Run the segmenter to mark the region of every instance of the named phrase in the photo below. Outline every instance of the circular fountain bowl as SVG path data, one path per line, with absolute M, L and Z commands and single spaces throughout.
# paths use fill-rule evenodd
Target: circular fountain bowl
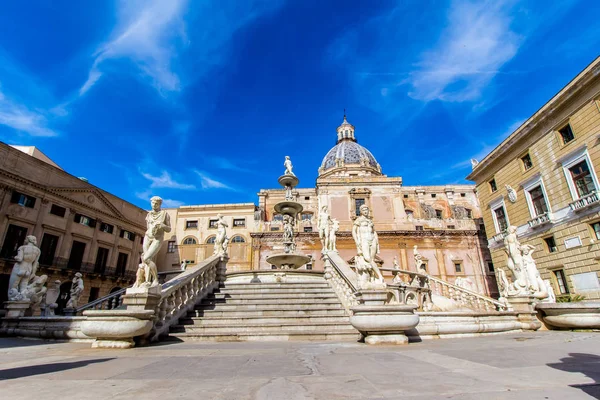
M 291 201 L 283 201 L 285 202 L 280 202 L 275 205 L 274 208 L 276 212 L 282 214 L 286 215 L 290 215 L 294 217 L 298 214 L 302 212 L 303 208 L 301 204 Z
M 299 181 L 297 177 L 293 175 L 283 175 L 279 177 L 278 182 L 284 187 L 285 187 L 289 186 L 294 187 L 298 185 Z
M 267 263 L 277 266 L 279 268 L 291 268 L 296 269 L 306 264 L 310 261 L 310 257 L 304 255 L 292 253 L 281 253 L 270 256 L 266 258 Z

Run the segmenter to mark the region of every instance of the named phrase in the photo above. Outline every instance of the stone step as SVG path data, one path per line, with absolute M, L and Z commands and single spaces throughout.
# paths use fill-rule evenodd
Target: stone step
M 183 318 L 179 320 L 179 325 L 192 326 L 238 326 L 243 327 L 293 323 L 294 324 L 313 324 L 328 323 L 349 324 L 349 317 L 345 316 L 338 316 L 322 315 L 320 316 L 257 316 L 237 318 L 225 317 L 199 317 Z
M 260 298 L 250 299 L 228 298 L 227 299 L 221 298 L 207 298 L 203 299 L 200 305 L 222 304 L 235 305 L 249 304 L 260 305 L 269 305 L 286 304 L 290 305 L 311 304 L 340 304 L 339 300 L 335 296 L 330 298 L 287 298 L 283 299 L 279 298 Z
M 298 303 L 294 302 L 288 303 L 272 302 L 268 304 L 237 304 L 221 303 L 203 304 L 195 306 L 195 310 L 200 311 L 212 310 L 219 311 L 237 311 L 241 312 L 248 311 L 261 311 L 284 310 L 303 311 L 328 310 L 333 308 L 344 309 L 340 302 L 336 303 L 332 302 L 328 303 Z
M 169 333 L 170 340 L 197 341 L 325 341 L 348 342 L 355 342 L 359 340 L 360 334 L 354 329 L 347 331 L 323 332 L 302 333 L 288 332 L 284 333 L 279 331 L 263 332 L 259 334 L 233 333 L 229 334 L 209 333 L 201 336 L 191 333 Z
M 330 293 L 325 293 L 321 292 L 319 293 L 217 293 L 209 294 L 205 299 L 245 299 L 249 300 L 256 299 L 311 299 L 315 300 L 320 299 L 329 299 L 333 298 L 337 299 L 337 296 L 334 292 Z
M 288 316 L 320 316 L 325 315 L 334 317 L 337 316 L 346 316 L 346 311 L 340 307 L 325 307 L 314 309 L 309 308 L 305 309 L 297 309 L 297 307 L 285 309 L 286 308 L 266 309 L 240 309 L 239 307 L 223 310 L 223 306 L 219 306 L 212 310 L 193 310 L 187 314 L 187 318 L 200 317 L 208 318 L 219 317 L 235 318 L 238 317 L 256 317 L 263 316 L 267 317 Z
M 235 323 L 227 325 L 209 326 L 185 325 L 178 324 L 171 327 L 170 331 L 174 333 L 194 333 L 199 335 L 203 335 L 208 333 L 221 334 L 249 334 L 247 333 L 259 334 L 263 332 L 276 332 L 287 333 L 291 332 L 298 333 L 325 332 L 334 332 L 339 330 L 346 331 L 353 329 L 350 323 L 327 322 L 307 324 L 303 323 L 296 323 L 291 322 L 284 324 L 242 325 L 239 325 Z
M 318 293 L 335 293 L 332 288 L 264 288 L 234 288 L 224 287 L 226 288 L 220 288 L 216 293 L 244 294 L 291 294 L 295 293 L 299 294 Z
M 331 286 L 326 282 L 316 282 L 305 282 L 283 283 L 226 283 L 220 287 L 223 288 L 233 288 L 240 289 L 263 288 L 267 289 L 288 288 L 298 288 L 302 289 L 315 288 L 330 288 Z

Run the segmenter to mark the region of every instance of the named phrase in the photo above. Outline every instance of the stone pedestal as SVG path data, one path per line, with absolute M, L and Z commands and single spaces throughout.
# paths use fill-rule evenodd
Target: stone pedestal
M 222 283 L 225 281 L 226 277 L 226 266 L 229 259 L 228 255 L 226 254 L 225 254 L 221 256 L 221 259 L 217 267 L 216 278 L 218 282 Z
M 161 292 L 162 288 L 160 285 L 148 288 L 128 288 L 122 297 L 124 306 L 125 305 L 128 311 L 133 312 L 144 311 L 151 310 L 153 313 L 161 298 Z
M 537 312 L 534 306 L 540 301 L 533 296 L 511 296 L 507 298 L 509 304 L 514 311 L 518 313 L 518 318 L 521 323 L 523 330 L 538 330 L 542 325 L 541 321 L 537 317 Z
M 153 326 L 153 321 L 154 311 L 148 310 L 133 311 L 127 310 L 88 310 L 83 313 L 88 318 L 81 325 L 81 330 L 86 336 L 95 338 L 91 348 L 112 348 L 125 349 L 134 347 L 134 337 L 145 335 L 150 332 Z
M 30 308 L 31 303 L 28 299 L 27 301 L 6 301 L 4 304 L 7 311 L 6 318 L 16 318 L 25 316 L 25 312 Z
M 355 295 L 359 303 L 359 304 L 368 306 L 383 305 L 387 299 L 387 292 L 384 290 L 361 290 L 357 292 L 356 291 Z

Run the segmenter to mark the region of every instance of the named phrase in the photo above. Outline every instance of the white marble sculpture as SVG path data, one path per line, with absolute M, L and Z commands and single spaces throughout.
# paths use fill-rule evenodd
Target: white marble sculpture
M 84 283 L 82 278 L 82 274 L 78 272 L 75 275 L 72 281 L 70 292 L 70 297 L 66 305 L 66 309 L 67 308 L 77 309 L 79 303 L 79 299 L 84 289 Z
M 285 243 L 289 243 L 293 242 L 294 237 L 293 226 L 293 220 L 291 216 L 289 215 L 284 215 L 283 218 L 283 242 Z
M 39 307 L 43 300 L 47 292 L 47 288 L 45 287 L 48 277 L 47 275 L 35 276 L 26 289 L 26 293 L 25 297 L 29 298 L 31 302 L 31 308 L 35 311 Z
M 161 210 L 162 198 L 155 196 L 150 199 L 152 209 L 146 216 L 147 229 L 143 241 L 143 251 L 135 283 L 132 287 L 145 287 L 143 288 L 155 287 L 159 285 L 157 268 L 154 259 L 159 251 L 164 238 L 164 234 L 171 231 L 171 227 L 170 218 L 168 214 L 165 210 Z
M 511 186 L 507 184 L 505 187 L 507 191 L 507 196 L 509 200 L 511 203 L 515 203 L 517 200 L 517 193 Z
M 328 247 L 330 217 L 328 211 L 328 205 L 323 205 L 320 209 L 317 225 L 318 230 L 323 252 L 327 251 Z
M 295 174 L 293 172 L 293 166 L 291 160 L 289 156 L 285 156 L 285 159 L 284 164 L 285 170 L 284 175 L 290 175 L 295 176 Z
M 337 252 L 337 237 L 336 235 L 339 230 L 339 221 L 336 219 L 330 219 L 329 229 L 327 237 L 326 246 L 327 244 L 327 250 L 330 251 Z
M 544 284 L 545 284 L 548 295 L 548 296 L 545 300 L 544 298 L 544 302 L 551 303 L 556 303 L 556 295 L 552 286 L 550 280 L 544 280 Z
M 379 253 L 379 246 L 378 235 L 374 228 L 374 224 L 370 216 L 370 211 L 368 206 L 363 204 L 360 208 L 360 216 L 355 219 L 353 226 L 352 235 L 356 245 L 357 250 L 356 263 L 356 268 L 358 276 L 358 285 L 360 289 L 373 289 L 385 287 L 384 279 L 375 261 L 376 254 Z
M 35 278 L 35 274 L 37 270 L 39 257 L 41 253 L 37 245 L 36 237 L 31 235 L 26 237 L 24 245 L 20 246 L 15 257 L 16 262 L 13 267 L 9 280 L 8 301 L 26 301 L 30 299 L 27 292 L 27 288 L 31 281 Z
M 416 271 L 420 274 L 427 275 L 427 271 L 425 267 L 425 264 L 422 259 L 422 256 L 418 250 L 418 246 L 414 244 L 413 249 L 413 254 L 415 263 Z M 427 282 L 426 278 L 415 275 L 411 280 L 410 285 L 413 286 L 423 287 L 427 286 Z
M 511 271 L 513 279 L 510 283 L 503 271 L 499 275 L 499 285 L 501 296 L 506 298 L 514 296 L 532 296 L 541 299 L 546 298 L 548 294 L 546 286 L 541 278 L 535 262 L 532 256 L 535 247 L 530 245 L 521 245 L 517 238 L 517 228 L 511 225 L 507 230 L 507 234 L 504 240 L 505 250 L 507 257 L 507 267 Z
M 52 287 L 51 285 L 46 292 L 42 301 L 41 308 L 42 316 L 55 316 L 55 310 L 58 306 L 57 301 L 60 294 L 60 290 L 61 280 L 55 280 Z
M 218 219 L 216 224 L 217 226 L 217 232 L 214 244 L 214 248 L 213 255 L 224 255 L 227 253 L 227 249 L 229 241 L 229 239 L 227 235 L 227 231 L 228 225 L 225 221 L 222 214 L 218 214 L 217 217 Z
M 404 283 L 404 282 L 400 273 L 398 272 L 393 272 L 393 276 L 392 283 L 395 284 L 400 284 Z M 394 270 L 398 270 L 400 269 L 397 256 L 394 256 L 393 263 L 393 268 Z
M 471 164 L 473 170 L 479 163 L 480 162 L 476 159 L 472 159 L 470 160 Z

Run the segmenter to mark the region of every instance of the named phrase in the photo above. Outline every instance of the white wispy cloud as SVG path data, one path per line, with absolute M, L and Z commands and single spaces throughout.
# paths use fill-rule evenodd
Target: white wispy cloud
M 48 112 L 40 109 L 30 109 L 25 104 L 21 104 L 0 92 L 0 124 L 7 126 L 18 131 L 23 132 L 31 136 L 42 137 L 48 137 L 57 136 L 58 132 L 49 127 L 49 121 L 47 116 Z
M 174 189 L 191 190 L 196 189 L 196 185 L 181 183 L 176 181 L 171 177 L 170 173 L 166 171 L 162 171 L 161 176 L 154 176 L 148 173 L 141 172 L 142 176 L 152 182 L 149 188 L 167 188 Z
M 436 47 L 423 53 L 417 69 L 411 73 L 407 81 L 413 88 L 408 94 L 415 99 L 426 101 L 437 100 L 453 102 L 473 101 L 480 98 L 484 89 L 499 72 L 502 66 L 514 57 L 523 39 L 520 35 L 511 30 L 511 21 L 510 12 L 512 1 L 491 1 L 477 2 L 461 0 L 454 1 L 448 15 L 449 24 L 441 36 L 441 40 Z
M 179 39 L 182 43 L 187 42 L 183 15 L 187 5 L 187 0 L 149 0 L 141 1 L 123 0 L 118 3 L 119 21 L 113 33 L 112 39 L 100 47 L 94 55 L 95 59 L 86 81 L 79 90 L 80 95 L 84 94 L 100 80 L 105 71 L 103 67 L 108 60 L 127 58 L 136 64 L 142 75 L 150 79 L 153 86 L 161 92 L 180 91 L 180 78 L 173 69 L 172 61 L 177 55 L 173 39 Z
M 181 206 L 185 204 L 184 202 L 176 200 L 170 199 L 163 199 L 162 206 L 168 208 L 176 208 Z M 150 201 L 151 197 L 155 195 L 150 190 L 146 190 L 142 192 L 136 192 L 135 195 L 138 198 L 146 201 Z
M 235 189 L 226 184 L 211 177 L 206 172 L 198 170 L 193 170 L 200 178 L 201 185 L 202 189 L 218 189 L 231 190 L 235 190 Z

